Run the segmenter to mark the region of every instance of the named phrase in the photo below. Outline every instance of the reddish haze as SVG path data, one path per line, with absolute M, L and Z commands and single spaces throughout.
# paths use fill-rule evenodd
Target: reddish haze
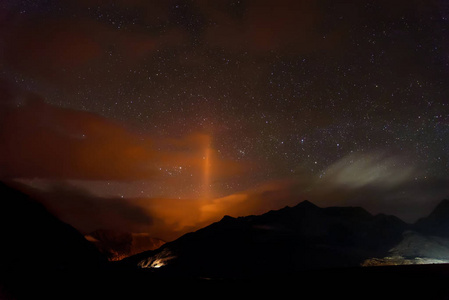
M 27 94 L 25 103 L 17 106 L 10 103 L 1 107 L 0 118 L 0 136 L 3 144 L 0 150 L 0 178 L 36 178 L 59 179 L 100 180 L 136 180 L 161 179 L 159 168 L 178 167 L 189 170 L 188 177 L 203 178 L 205 153 L 209 151 L 208 159 L 213 162 L 213 169 L 207 171 L 212 178 L 219 179 L 244 172 L 247 166 L 222 159 L 217 154 L 210 146 L 210 135 L 197 133 L 176 139 L 154 138 L 148 133 L 138 133 L 120 123 L 89 112 L 60 108 L 48 104 L 36 96 Z
M 195 132 L 176 138 L 157 136 L 128 127 L 119 121 L 105 118 L 93 113 L 54 106 L 33 94 L 16 90 L 4 82 L 0 82 L 0 141 L 0 180 L 15 180 L 33 186 L 35 190 L 25 187 L 21 188 L 37 197 L 53 212 L 64 221 L 85 232 L 103 228 L 135 232 L 147 232 L 155 237 L 171 240 L 187 232 L 198 229 L 220 219 L 226 214 L 235 217 L 263 213 L 269 210 L 294 205 L 306 199 L 323 206 L 336 205 L 351 205 L 364 207 L 374 213 L 382 212 L 396 215 L 412 222 L 434 204 L 419 200 L 429 198 L 429 189 L 433 199 L 443 199 L 448 185 L 443 181 L 435 186 L 425 183 L 418 183 L 412 179 L 419 173 L 418 167 L 406 165 L 404 156 L 376 151 L 346 155 L 327 167 L 319 177 L 301 170 L 301 166 L 297 167 L 295 176 L 286 179 L 259 181 L 248 187 L 234 188 L 228 193 L 216 190 L 217 186 L 252 176 L 265 166 L 245 161 L 233 161 L 214 148 L 214 135 L 210 132 Z M 149 193 L 135 196 L 108 194 L 105 186 L 116 186 L 119 191 L 125 185 L 130 189 L 141 189 L 142 182 L 150 186 Z M 405 204 L 409 204 L 405 189 L 418 200 L 414 204 L 414 214 L 402 210 Z

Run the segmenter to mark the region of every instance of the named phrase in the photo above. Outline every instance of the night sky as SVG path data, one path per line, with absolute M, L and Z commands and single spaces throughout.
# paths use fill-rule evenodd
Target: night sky
M 215 0 L 172 1 L 168 0 L 35 0 L 31 1 L 3 0 L 0 5 L 0 177 L 31 186 L 46 205 L 60 217 L 82 231 L 109 228 L 149 233 L 169 240 L 227 215 L 237 216 L 262 213 L 307 199 L 320 206 L 339 205 L 361 206 L 373 213 L 393 214 L 410 223 L 424 216 L 441 200 L 449 196 L 449 2 L 442 0 L 353 0 L 343 1 L 321 0 Z

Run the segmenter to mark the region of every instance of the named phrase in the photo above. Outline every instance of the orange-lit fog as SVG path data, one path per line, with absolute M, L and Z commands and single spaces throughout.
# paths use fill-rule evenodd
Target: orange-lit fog
M 83 231 L 95 230 L 95 227 L 148 232 L 157 236 L 169 239 L 220 218 L 225 214 L 236 210 L 233 205 L 240 204 L 246 198 L 242 194 L 223 197 L 226 193 L 213 187 L 228 180 L 247 175 L 251 162 L 237 162 L 225 158 L 213 146 L 213 136 L 209 133 L 195 132 L 176 138 L 155 136 L 149 133 L 135 131 L 118 122 L 86 112 L 60 108 L 50 105 L 31 94 L 24 94 L 25 102 L 20 105 L 6 105 L 0 113 L 0 135 L 4 144 L 0 149 L 0 178 L 6 180 L 15 179 L 35 187 L 42 201 L 63 220 Z M 127 195 L 118 196 L 120 189 L 111 195 L 105 187 L 120 184 L 132 188 L 136 182 L 148 183 L 149 188 L 139 197 Z
M 262 161 L 238 160 L 217 148 L 220 143 L 211 130 L 192 130 L 181 136 L 171 137 L 138 131 L 115 120 L 108 119 L 92 113 L 52 106 L 29 92 L 20 92 L 21 103 L 15 102 L 10 91 L 11 101 L 5 101 L 0 108 L 0 138 L 2 142 L 0 149 L 0 179 L 24 183 L 52 212 L 84 233 L 101 228 L 135 232 L 147 232 L 156 237 L 170 240 L 219 220 L 226 214 L 236 217 L 264 213 L 269 210 L 294 205 L 306 199 L 320 205 L 358 205 L 372 211 L 401 215 L 405 199 L 401 189 L 407 187 L 412 190 L 416 185 L 414 179 L 418 170 L 404 163 L 402 157 L 380 152 L 354 153 L 341 158 L 330 165 L 321 174 L 310 174 L 300 166 L 288 166 L 295 169 L 295 175 L 288 178 L 253 180 L 264 166 Z M 422 211 L 418 200 L 416 212 Z M 8 99 L 8 91 L 0 89 Z M 417 218 L 416 214 L 403 217 Z M 414 193 L 415 198 L 421 195 Z
M 210 180 L 212 164 L 211 159 L 211 154 L 210 141 L 206 146 L 204 157 L 203 184 L 203 198 L 208 200 L 211 196 L 210 185 Z

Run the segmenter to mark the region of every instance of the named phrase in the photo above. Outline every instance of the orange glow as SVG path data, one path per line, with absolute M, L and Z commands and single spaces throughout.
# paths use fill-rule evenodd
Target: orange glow
M 211 197 L 211 181 L 210 183 L 211 175 L 211 155 L 210 138 L 209 141 L 206 146 L 204 158 L 203 173 L 203 195 L 204 199 L 210 199 Z

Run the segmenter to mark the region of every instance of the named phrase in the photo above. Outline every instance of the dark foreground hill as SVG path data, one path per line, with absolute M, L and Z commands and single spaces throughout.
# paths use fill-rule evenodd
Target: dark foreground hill
M 48 270 L 69 270 L 91 268 L 100 268 L 105 261 L 101 254 L 73 227 L 61 221 L 47 211 L 44 206 L 22 193 L 0 182 L 0 233 L 2 244 L 0 248 L 0 276 L 14 272 L 43 269 Z
M 0 237 L 1 241 L 0 252 L 0 299 L 7 298 L 4 294 L 20 295 L 33 292 L 30 283 L 39 283 L 40 288 L 47 286 L 54 291 L 58 286 L 53 285 L 50 280 L 45 280 L 46 276 L 58 273 L 57 277 L 70 272 L 81 272 L 86 273 L 106 268 L 106 260 L 91 243 L 86 240 L 78 231 L 71 226 L 61 221 L 47 211 L 43 206 L 26 195 L 0 182 Z

